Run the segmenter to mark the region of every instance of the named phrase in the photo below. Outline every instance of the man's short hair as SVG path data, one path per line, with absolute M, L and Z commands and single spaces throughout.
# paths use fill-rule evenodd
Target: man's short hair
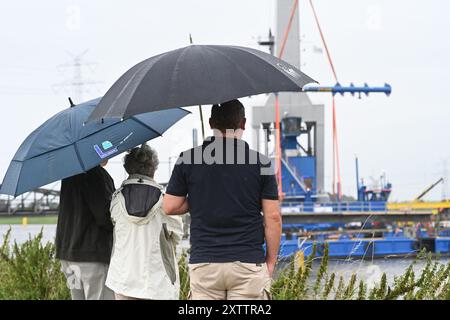
M 159 164 L 158 156 L 155 150 L 146 144 L 144 144 L 140 147 L 136 147 L 129 151 L 129 152 L 124 158 L 124 168 L 128 174 L 138 174 L 148 176 L 153 178 Z
M 230 101 L 219 104 L 212 105 L 211 118 L 211 124 L 214 128 L 219 130 L 224 131 L 228 129 L 239 129 L 242 120 L 245 119 L 245 111 L 244 107 L 240 101 L 236 99 Z

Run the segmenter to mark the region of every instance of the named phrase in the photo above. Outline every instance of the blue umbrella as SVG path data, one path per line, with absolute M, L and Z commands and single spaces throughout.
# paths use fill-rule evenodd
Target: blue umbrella
M 101 99 L 97 98 L 62 111 L 51 118 L 30 134 L 20 146 L 9 166 L 0 189 L 0 193 L 15 196 L 19 195 L 55 181 L 87 171 L 102 162 L 140 144 L 162 135 L 170 127 L 191 112 L 180 108 L 141 114 L 122 121 L 115 119 L 109 119 L 99 123 L 84 124 Z

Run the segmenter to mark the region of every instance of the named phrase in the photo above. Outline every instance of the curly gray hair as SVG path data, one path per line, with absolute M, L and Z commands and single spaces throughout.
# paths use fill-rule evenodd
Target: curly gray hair
M 158 167 L 159 163 L 157 152 L 152 148 L 146 144 L 142 144 L 141 147 L 136 147 L 129 151 L 129 152 L 124 158 L 124 168 L 128 174 L 139 174 L 151 177 L 153 178 L 156 171 Z

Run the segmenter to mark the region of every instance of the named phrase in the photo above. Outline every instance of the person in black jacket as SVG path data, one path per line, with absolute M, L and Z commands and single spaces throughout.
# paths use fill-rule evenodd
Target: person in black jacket
M 60 207 L 56 235 L 56 257 L 61 260 L 61 267 L 66 276 L 69 289 L 73 300 L 105 300 L 114 299 L 114 294 L 105 284 L 111 254 L 113 237 L 112 233 L 113 229 L 109 211 L 111 198 L 115 188 L 113 179 L 103 167 L 107 162 L 88 171 L 62 180 L 60 198 Z

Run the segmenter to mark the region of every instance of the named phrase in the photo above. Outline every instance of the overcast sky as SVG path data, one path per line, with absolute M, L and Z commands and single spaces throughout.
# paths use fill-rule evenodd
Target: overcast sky
M 258 48 L 257 38 L 266 35 L 269 27 L 274 28 L 275 1 L 271 0 L 186 0 L 172 1 L 138 0 L 118 1 L 96 0 L 50 1 L 0 0 L 0 92 L 1 124 L 0 175 L 3 176 L 17 148 L 27 135 L 50 116 L 68 106 L 67 97 L 84 100 L 101 96 L 123 72 L 141 60 L 162 52 L 187 45 L 189 32 L 197 44 L 232 44 Z M 360 158 L 360 174 L 368 181 L 384 172 L 393 184 L 393 200 L 410 200 L 450 169 L 450 91 L 446 86 L 450 81 L 449 67 L 450 47 L 446 31 L 450 30 L 449 2 L 442 0 L 421 1 L 415 0 L 314 0 L 341 83 L 381 85 L 388 81 L 393 87 L 392 96 L 374 95 L 360 100 L 349 96 L 337 98 L 337 115 L 343 188 L 345 194 L 355 195 L 354 155 Z M 322 47 L 308 1 L 300 0 L 300 20 L 302 47 L 302 70 L 324 85 L 334 83 L 325 55 L 317 52 Z M 156 139 L 150 144 L 159 151 L 161 163 L 157 177 L 162 183 L 169 178 L 168 157 L 174 157 L 191 146 L 191 129 L 199 126 L 198 116 L 195 112 L 168 131 L 164 137 Z M 326 94 L 311 94 L 312 101 L 326 104 L 326 187 L 331 190 L 331 120 L 330 96 Z M 83 54 L 82 80 L 86 82 L 81 98 L 71 84 L 76 78 L 72 57 Z M 124 176 L 119 157 L 108 166 L 118 185 Z M 266 96 L 243 100 L 247 106 L 261 104 Z M 444 190 L 440 185 L 426 198 L 440 199 Z M 449 183 L 445 192 L 450 196 Z

